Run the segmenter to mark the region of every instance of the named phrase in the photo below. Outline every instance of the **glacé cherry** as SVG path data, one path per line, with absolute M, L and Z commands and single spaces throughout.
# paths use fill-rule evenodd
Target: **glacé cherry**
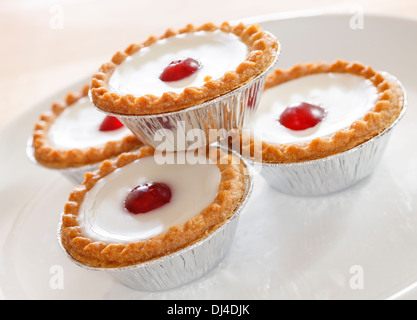
M 315 126 L 324 119 L 326 113 L 325 109 L 319 106 L 304 102 L 288 107 L 284 111 L 279 118 L 279 122 L 284 126 L 289 129 L 298 131 L 307 129 Z
M 170 202 L 172 195 L 171 189 L 167 184 L 158 182 L 151 182 L 144 184 L 140 185 L 131 190 L 125 199 L 124 206 L 127 211 L 134 214 L 139 214 L 146 213 L 161 207 L 166 204 Z
M 200 63 L 196 60 L 192 58 L 185 58 L 187 59 L 174 60 L 164 69 L 159 78 L 165 82 L 178 81 L 190 76 L 196 72 L 200 67 Z

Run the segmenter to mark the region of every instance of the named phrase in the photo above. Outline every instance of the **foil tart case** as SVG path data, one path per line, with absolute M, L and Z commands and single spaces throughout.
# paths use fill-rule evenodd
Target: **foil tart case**
M 125 286 L 135 290 L 146 291 L 160 291 L 172 289 L 186 284 L 199 278 L 215 268 L 223 259 L 227 254 L 232 245 L 238 223 L 239 217 L 248 202 L 252 192 L 253 186 L 253 172 L 247 161 L 233 151 L 231 151 L 245 164 L 248 174 L 246 181 L 245 192 L 244 197 L 232 217 L 217 229 L 205 238 L 181 250 L 154 260 L 131 266 L 116 268 L 97 268 L 85 265 L 74 259 L 64 248 L 61 241 L 61 225 L 59 225 L 57 236 L 59 245 L 70 260 L 77 265 L 87 270 L 107 273 Z
M 215 142 L 221 139 L 217 134 L 215 140 L 209 131 L 216 132 L 225 130 L 227 132 L 233 129 L 239 129 L 243 127 L 247 121 L 254 113 L 258 106 L 268 72 L 272 69 L 277 62 L 280 52 L 278 51 L 273 62 L 259 75 L 242 86 L 222 96 L 198 105 L 175 112 L 153 115 L 139 116 L 114 114 L 98 110 L 112 116 L 116 117 L 137 136 L 140 140 L 156 149 L 163 143 L 164 149 L 171 151 L 182 151 L 195 149 Z M 281 45 L 277 45 L 280 51 Z
M 402 84 L 393 76 L 385 73 L 399 84 L 402 89 L 404 97 L 404 104 L 401 112 L 397 119 L 386 129 L 378 135 L 354 148 L 341 153 L 320 159 L 302 162 L 281 164 L 252 162 L 253 166 L 257 167 L 261 175 L 267 182 L 270 186 L 283 193 L 296 196 L 315 196 L 328 194 L 342 190 L 354 185 L 371 174 L 381 159 L 386 148 L 393 129 L 399 122 L 405 114 L 407 107 L 407 94 Z

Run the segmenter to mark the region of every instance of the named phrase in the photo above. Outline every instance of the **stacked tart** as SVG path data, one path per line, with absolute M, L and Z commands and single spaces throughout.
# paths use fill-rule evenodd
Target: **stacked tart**
M 111 61 L 103 65 L 98 73 L 93 76 L 91 94 L 92 100 L 96 107 L 106 112 L 122 115 L 152 115 L 177 111 L 194 106 L 224 95 L 240 87 L 249 82 L 269 68 L 275 61 L 278 54 L 278 43 L 275 37 L 265 32 L 257 25 L 245 26 L 241 24 L 235 26 L 225 23 L 219 27 L 210 23 L 197 28 L 191 25 L 178 31 L 169 30 L 159 38 L 151 37 L 143 43 L 130 45 L 124 52 L 118 52 Z
M 277 60 L 280 49 L 276 38 L 264 31 L 258 25 L 245 26 L 241 24 L 234 26 L 224 22 L 220 27 L 210 23 L 197 27 L 190 25 L 178 31 L 169 30 L 159 38 L 152 37 L 143 43 L 130 45 L 125 51 L 116 53 L 110 62 L 103 64 L 92 80 L 91 98 L 95 106 L 102 111 L 118 118 L 143 141 L 154 148 L 159 147 L 161 139 L 155 139 L 159 132 L 166 131 L 182 141 L 175 140 L 171 144 L 171 150 L 185 150 L 189 148 L 202 147 L 210 143 L 209 130 L 216 130 L 241 128 L 258 104 L 267 72 L 271 69 Z M 197 144 L 185 136 L 192 130 L 199 130 L 201 143 Z

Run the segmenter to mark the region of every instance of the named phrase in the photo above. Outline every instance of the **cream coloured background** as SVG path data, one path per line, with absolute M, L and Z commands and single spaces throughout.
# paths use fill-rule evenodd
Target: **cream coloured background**
M 338 11 L 355 13 L 359 10 L 369 13 L 403 15 L 417 17 L 417 1 L 407 0 L 364 0 L 360 1 L 300 0 L 285 1 L 279 0 L 116 0 L 0 0 L 0 57 L 0 129 L 4 127 L 20 114 L 38 102 L 46 98 L 55 92 L 91 75 L 102 63 L 106 61 L 118 50 L 122 50 L 133 42 L 141 42 L 151 35 L 159 35 L 169 28 L 180 28 L 189 23 L 200 24 L 210 21 L 217 23 L 254 16 L 297 11 L 313 10 L 321 12 Z

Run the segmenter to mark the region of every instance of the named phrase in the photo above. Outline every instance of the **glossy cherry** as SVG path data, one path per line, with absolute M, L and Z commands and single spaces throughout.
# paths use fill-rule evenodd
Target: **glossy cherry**
M 99 128 L 99 131 L 111 131 L 116 130 L 122 127 L 123 127 L 123 125 L 116 117 L 110 116 L 106 116 Z
M 289 129 L 298 131 L 307 129 L 315 126 L 322 121 L 325 116 L 326 112 L 322 107 L 308 103 L 304 102 L 297 104 L 286 108 L 279 118 L 279 122 L 284 126 Z
M 126 198 L 124 204 L 125 209 L 131 213 L 135 214 L 139 214 L 146 213 L 150 211 L 154 210 L 170 202 L 172 195 L 171 189 L 168 185 L 164 183 L 154 182 L 150 182 L 136 187 L 132 190 L 130 192 Z
M 159 78 L 165 82 L 176 81 L 181 80 L 194 74 L 201 66 L 199 62 L 194 59 L 190 58 L 185 58 L 187 59 L 182 59 L 173 61 L 164 69 Z

